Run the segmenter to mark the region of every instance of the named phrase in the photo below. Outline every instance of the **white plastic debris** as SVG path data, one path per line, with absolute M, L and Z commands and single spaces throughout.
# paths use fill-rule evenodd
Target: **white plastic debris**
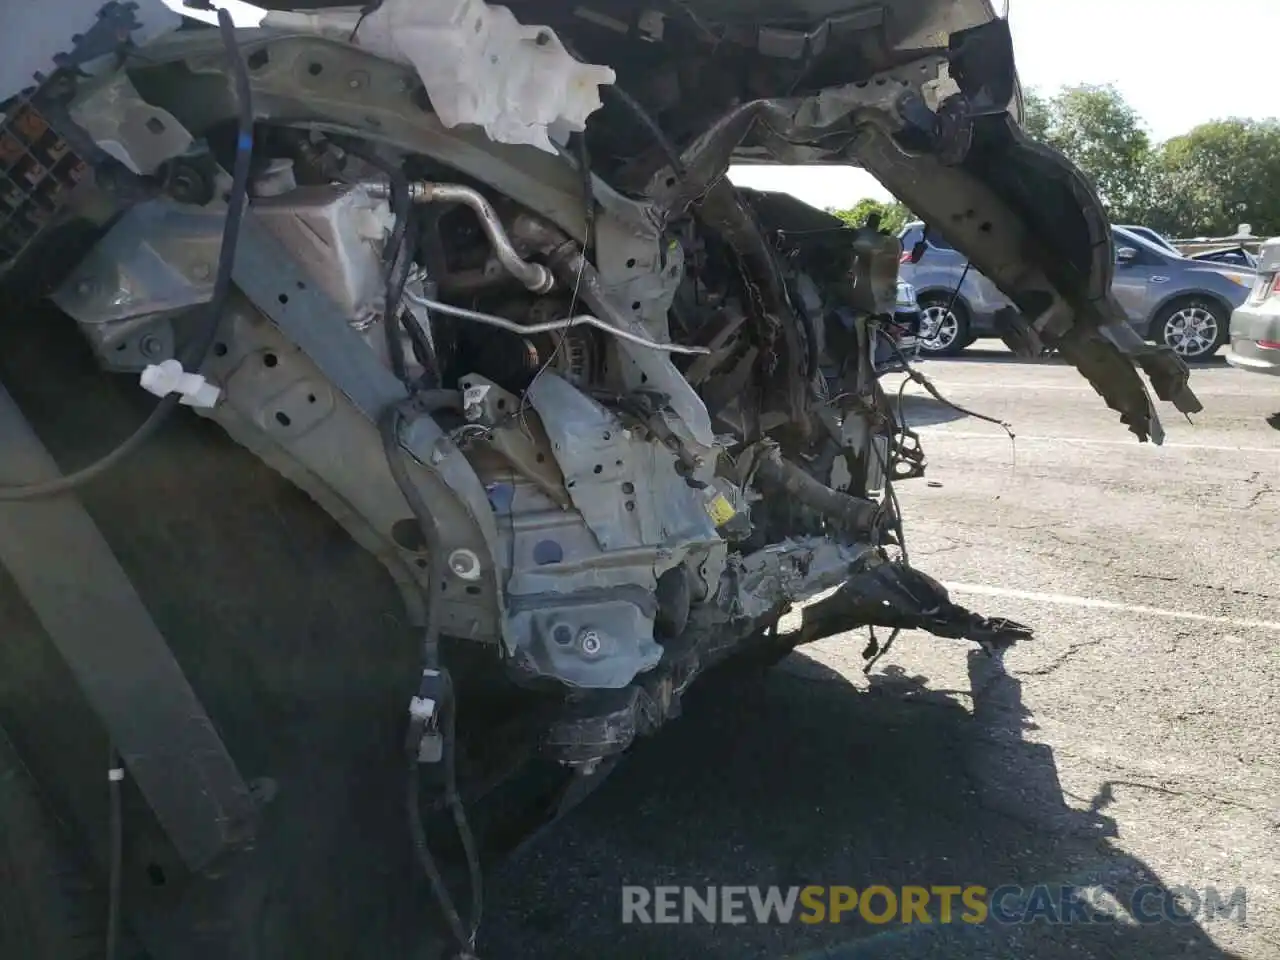
M 555 153 L 554 139 L 563 141 L 568 133 L 583 131 L 588 116 L 602 105 L 598 87 L 615 82 L 615 72 L 607 66 L 583 64 L 570 55 L 550 27 L 522 25 L 506 7 L 488 5 L 478 0 L 385 0 L 377 10 L 363 17 L 358 8 L 341 8 L 313 13 L 275 12 L 267 14 L 262 26 L 304 31 L 348 39 L 382 57 L 413 65 L 424 85 L 433 108 L 446 128 L 468 123 L 478 125 L 496 142 L 531 145 Z
M 208 382 L 203 375 L 185 372 L 181 362 L 175 359 L 168 359 L 159 364 L 148 365 L 141 373 L 140 382 L 143 388 L 157 396 L 164 397 L 174 393 L 182 394 L 181 404 L 201 408 L 212 408 L 217 402 L 221 393 L 220 388 Z

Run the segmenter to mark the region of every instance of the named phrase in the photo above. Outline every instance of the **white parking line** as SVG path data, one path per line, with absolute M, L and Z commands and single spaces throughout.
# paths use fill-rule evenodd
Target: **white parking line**
M 1136 605 L 1085 597 L 1027 591 L 973 584 L 947 582 L 943 584 L 951 593 L 1024 600 L 1090 609 L 1096 609 L 1216 624 L 1235 627 L 1267 630 L 1280 632 L 1280 622 L 1224 617 Z
M 1016 441 L 1093 446 L 1101 445 L 1130 447 L 1136 449 L 1165 449 L 1196 450 L 1214 452 L 1280 454 L 1280 444 L 1270 447 L 1232 446 L 1167 442 L 1160 446 L 1140 443 L 1136 438 L 1124 439 L 1109 438 L 1105 439 L 1029 435 L 1017 433 L 1015 428 Z M 1010 442 L 1008 436 L 1002 433 L 954 431 L 935 426 L 922 425 L 918 431 L 931 442 L 939 439 L 992 440 L 1006 444 Z
M 1079 384 L 1031 382 L 1008 379 L 997 381 L 961 381 L 941 380 L 929 377 L 936 387 L 944 391 L 1015 391 L 1032 395 L 1045 391 L 1077 392 L 1095 394 L 1094 388 L 1082 380 Z M 1217 389 L 1193 378 L 1192 386 L 1197 396 L 1203 399 L 1208 397 L 1227 398 L 1246 398 L 1270 396 L 1272 392 L 1266 389 L 1268 385 L 1263 377 L 1258 390 L 1228 389 Z M 928 394 L 920 388 L 913 386 L 908 389 L 907 396 L 927 398 Z M 895 392 L 900 380 L 885 377 L 886 390 L 891 383 Z

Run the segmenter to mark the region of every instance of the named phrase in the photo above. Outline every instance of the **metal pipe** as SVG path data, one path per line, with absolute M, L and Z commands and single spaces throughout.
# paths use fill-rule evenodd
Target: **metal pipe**
M 711 352 L 705 347 L 689 347 L 668 343 L 660 343 L 614 326 L 590 315 L 579 315 L 560 320 L 526 325 L 497 316 L 470 310 L 427 298 L 406 290 L 405 297 L 412 302 L 441 313 L 494 326 L 518 334 L 526 335 L 556 331 L 579 325 L 594 326 L 614 336 L 657 351 L 681 354 L 705 354 Z
M 477 190 L 460 184 L 440 183 L 428 181 L 410 181 L 409 186 L 410 197 L 414 203 L 460 203 L 468 206 L 476 213 L 483 228 L 493 247 L 498 261 L 529 290 L 538 294 L 548 293 L 555 287 L 555 280 L 551 271 L 544 266 L 524 260 L 515 249 L 497 213 L 487 199 Z M 390 184 L 379 181 L 364 184 L 370 196 L 382 199 L 390 198 Z

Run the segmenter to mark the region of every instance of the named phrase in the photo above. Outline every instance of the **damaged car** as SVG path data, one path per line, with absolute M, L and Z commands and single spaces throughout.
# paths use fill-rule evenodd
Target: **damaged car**
M 35 839 L 0 916 L 0 954 L 52 958 L 75 936 L 69 898 L 92 896 L 110 947 L 135 939 L 152 957 L 396 955 L 367 945 L 402 921 L 434 927 L 455 955 L 475 953 L 484 863 L 568 810 L 638 739 L 675 720 L 690 684 L 723 661 L 774 661 L 799 645 L 857 629 L 920 630 L 1001 653 L 1031 628 L 963 608 L 910 560 L 896 486 L 924 475 L 926 455 L 877 380 L 885 361 L 911 366 L 900 345 L 899 240 L 871 224 L 854 229 L 787 196 L 736 189 L 725 176 L 731 162 L 856 164 L 874 175 L 1018 306 L 1004 338 L 1028 357 L 1052 350 L 1075 367 L 1137 441 L 1162 441 L 1156 399 L 1185 414 L 1200 410 L 1180 358 L 1137 337 L 1110 291 L 1115 259 L 1110 228 L 1092 184 L 1062 156 L 1024 133 L 1010 32 L 987 0 L 674 1 L 646 7 L 613 0 L 387 0 L 364 7 L 254 10 L 238 29 L 225 10 L 63 0 L 29 11 L 47 47 L 8 31 L 2 139 L 5 318 L 0 356 L 0 556 L 4 627 L 0 814 Z M 36 870 L 68 852 L 74 872 Z M 799 628 L 783 632 L 782 616 L 804 604 Z

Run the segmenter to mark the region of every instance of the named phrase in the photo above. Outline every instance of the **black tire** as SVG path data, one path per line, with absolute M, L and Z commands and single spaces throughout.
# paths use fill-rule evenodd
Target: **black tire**
M 918 301 L 922 315 L 922 333 L 930 322 L 930 310 L 935 311 L 941 315 L 941 326 L 939 335 L 931 340 L 920 339 L 920 350 L 923 355 L 933 357 L 954 357 L 962 353 L 975 339 L 971 334 L 971 322 L 966 306 L 957 298 L 952 306 L 953 297 L 947 293 L 928 293 L 919 297 Z
M 0 731 L 0 926 L 0 957 L 34 960 L 100 960 L 104 951 L 106 905 L 102 890 L 89 883 L 83 870 L 75 863 L 7 737 Z
M 1160 309 L 1151 325 L 1149 339 L 1170 347 L 1187 362 L 1200 362 L 1210 359 L 1229 339 L 1230 312 L 1216 300 L 1203 296 L 1181 297 Z

